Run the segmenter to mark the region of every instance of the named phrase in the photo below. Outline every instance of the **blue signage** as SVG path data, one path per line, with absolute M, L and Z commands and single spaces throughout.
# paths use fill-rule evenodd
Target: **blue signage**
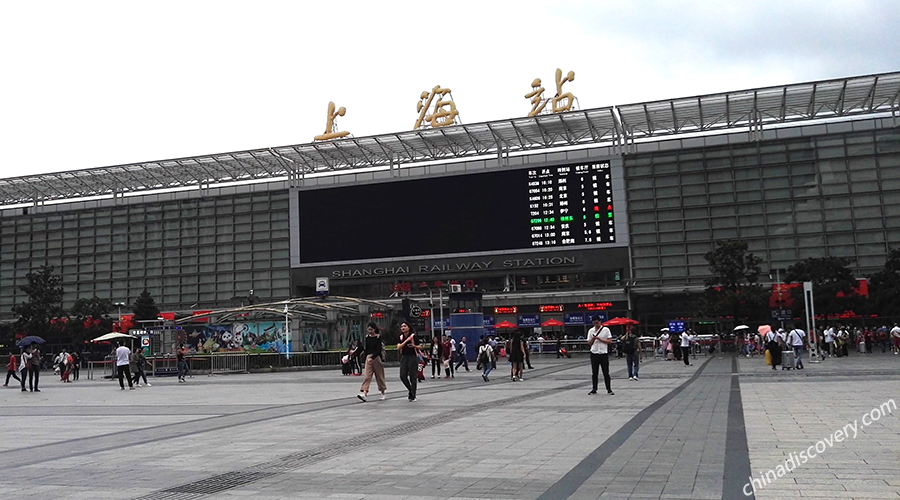
M 518 326 L 523 327 L 540 327 L 540 315 L 536 314 L 532 315 L 518 315 L 517 320 Z
M 495 317 L 493 316 L 484 316 L 483 319 L 483 323 L 484 327 L 493 327 L 495 323 Z
M 567 325 L 582 325 L 589 324 L 590 322 L 589 316 L 584 313 L 564 313 L 564 323 Z
M 433 329 L 438 330 L 442 329 L 441 328 L 441 322 L 440 318 L 434 318 L 432 322 L 433 324 Z M 444 318 L 443 323 L 443 329 L 445 330 L 450 328 L 450 318 Z
M 684 321 L 669 321 L 669 333 L 679 333 L 685 331 L 685 325 Z

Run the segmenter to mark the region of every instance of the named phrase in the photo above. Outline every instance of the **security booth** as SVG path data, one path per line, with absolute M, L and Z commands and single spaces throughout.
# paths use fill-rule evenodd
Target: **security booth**
M 483 307 L 483 294 L 479 292 L 456 292 L 449 295 L 450 310 L 450 335 L 458 344 L 464 336 L 467 340 L 467 360 L 475 362 L 477 351 L 474 347 L 485 333 Z

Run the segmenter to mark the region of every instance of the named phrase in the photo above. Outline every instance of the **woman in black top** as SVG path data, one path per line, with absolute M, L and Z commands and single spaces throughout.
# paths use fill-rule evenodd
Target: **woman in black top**
M 378 388 L 381 394 L 380 400 L 385 400 L 386 385 L 384 377 L 383 358 L 383 345 L 378 326 L 373 322 L 369 322 L 367 329 L 367 335 L 364 340 L 365 376 L 358 397 L 361 401 L 366 402 L 371 380 L 373 375 L 375 376 Z
M 400 323 L 400 342 L 397 347 L 400 355 L 400 380 L 409 391 L 408 398 L 410 402 L 416 401 L 417 377 L 418 366 L 417 353 L 417 346 L 415 333 L 407 322 L 404 321 Z
M 508 356 L 508 358 L 511 364 L 511 377 L 512 381 L 522 380 L 522 373 L 524 366 L 525 350 L 521 332 L 519 330 L 515 330 L 509 345 L 510 345 Z

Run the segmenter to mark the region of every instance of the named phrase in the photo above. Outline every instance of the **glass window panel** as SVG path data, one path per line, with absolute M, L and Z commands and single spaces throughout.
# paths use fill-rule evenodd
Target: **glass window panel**
M 859 232 L 855 234 L 857 244 L 882 243 L 886 240 L 884 238 L 884 233 L 880 231 L 875 231 L 871 232 Z
M 629 209 L 634 210 L 649 210 L 653 209 L 655 204 L 653 199 L 643 200 L 633 200 L 629 199 L 628 203 Z
M 655 267 L 659 265 L 659 257 L 642 257 L 640 258 L 634 258 L 634 263 L 636 268 L 651 267 Z
M 845 155 L 845 150 L 843 146 L 836 147 L 821 147 L 817 149 L 817 155 L 820 159 L 823 158 L 843 158 Z
M 826 232 L 847 231 L 853 231 L 853 225 L 852 220 L 845 217 L 840 219 L 826 222 Z
M 706 182 L 705 175 L 701 173 L 692 173 L 688 174 L 683 174 L 681 177 L 681 185 L 688 184 L 703 184 Z
M 883 225 L 883 219 L 879 218 L 874 219 L 857 219 L 855 222 L 856 229 L 860 230 L 873 229 L 880 229 Z
M 659 222 L 659 231 L 674 231 L 678 230 L 679 231 L 683 229 L 683 225 L 681 221 L 671 221 L 667 222 Z
M 708 217 L 708 212 L 707 208 L 687 208 L 683 210 L 684 214 L 684 218 L 704 218 Z
M 648 177 L 643 177 L 639 178 L 632 178 L 627 180 L 626 184 L 628 189 L 638 189 L 651 188 L 653 187 L 652 178 Z
M 671 267 L 667 268 L 663 267 L 662 270 L 662 277 L 681 277 L 687 275 L 687 271 L 685 267 Z
M 660 187 L 656 188 L 655 192 L 657 197 L 674 197 L 681 196 L 680 188 L 677 185 L 672 187 Z
M 828 246 L 827 248 L 829 256 L 836 257 L 855 257 L 856 251 L 854 245 L 842 245 L 838 246 Z
M 630 213 L 629 218 L 632 222 L 651 222 L 655 220 L 655 214 L 651 212 L 641 212 L 637 213 L 631 214 Z
M 635 190 L 630 190 L 628 194 L 629 202 L 633 200 L 638 200 L 651 199 L 654 197 L 652 189 L 633 189 Z
M 708 204 L 707 197 L 703 196 L 694 195 L 692 196 L 687 196 L 680 198 L 684 206 L 699 206 Z M 675 198 L 675 200 L 679 200 L 679 198 Z
M 843 184 L 822 184 L 822 195 L 827 196 L 845 194 L 849 193 L 849 185 L 845 183 Z
M 785 165 L 781 165 L 779 166 L 767 166 L 762 169 L 762 177 L 765 179 L 777 177 L 788 177 L 788 167 Z
M 797 212 L 795 215 L 795 219 L 798 223 L 801 222 L 806 222 L 821 221 L 823 217 L 821 211 L 806 211 L 802 212 Z
M 660 210 L 657 214 L 657 218 L 661 221 L 668 220 L 682 220 L 682 210 Z
M 741 227 L 739 232 L 742 238 L 755 237 L 765 237 L 765 228 L 760 226 L 750 227 Z
M 660 261 L 661 265 L 666 266 L 682 266 L 686 264 L 685 256 L 681 255 L 671 255 L 667 256 L 661 257 Z
M 877 181 L 863 181 L 859 182 L 852 182 L 850 185 L 852 193 L 872 192 L 876 192 L 880 190 L 879 186 Z
M 765 200 L 787 199 L 791 199 L 791 190 L 786 188 L 780 188 L 776 189 L 766 189 L 763 191 Z
M 678 197 L 672 197 L 670 198 L 661 198 L 656 200 L 656 206 L 659 208 L 673 208 L 680 207 L 682 198 Z M 698 197 L 691 197 L 692 199 L 696 199 Z M 687 204 L 687 199 L 685 199 L 685 204 Z M 705 198 L 702 202 L 705 203 Z M 274 231 L 273 236 L 274 238 Z
M 795 163 L 790 166 L 790 170 L 793 175 L 816 175 L 816 170 L 815 163 L 809 162 L 805 162 L 803 163 Z
M 686 185 L 681 188 L 684 195 L 706 194 L 706 185 Z
M 658 236 L 660 243 L 682 242 L 684 241 L 683 232 L 669 232 L 667 233 L 659 233 Z
M 754 191 L 758 191 L 762 189 L 761 183 L 758 179 L 756 180 L 743 180 L 735 181 L 734 189 L 739 192 Z
M 710 239 L 710 230 L 692 230 L 685 232 L 685 241 L 705 241 Z
M 653 234 L 641 235 L 634 235 L 631 240 L 636 244 L 655 244 L 657 241 L 656 235 L 654 232 Z
M 685 246 L 680 244 L 668 244 L 663 246 L 659 249 L 661 255 L 683 255 L 685 252 Z
M 878 217 L 882 216 L 881 206 L 873 206 L 871 207 L 855 207 L 853 210 L 853 218 L 861 218 Z
M 713 171 L 707 173 L 708 182 L 731 182 L 733 177 L 733 172 L 730 170 L 719 170 Z M 726 162 L 724 166 L 728 166 L 726 158 L 725 160 Z M 751 171 L 756 171 L 756 169 L 751 169 Z
M 688 230 L 707 229 L 710 227 L 710 223 L 708 219 L 692 219 L 684 221 L 684 228 Z

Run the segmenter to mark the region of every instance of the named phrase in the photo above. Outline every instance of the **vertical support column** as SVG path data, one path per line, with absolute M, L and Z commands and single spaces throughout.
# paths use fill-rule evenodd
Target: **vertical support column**
M 810 354 L 809 358 L 811 362 L 820 362 L 820 355 L 818 350 L 818 346 L 815 329 L 815 318 L 813 294 L 813 287 L 812 282 L 804 282 L 803 285 L 807 330 L 809 336 L 810 350 Z

